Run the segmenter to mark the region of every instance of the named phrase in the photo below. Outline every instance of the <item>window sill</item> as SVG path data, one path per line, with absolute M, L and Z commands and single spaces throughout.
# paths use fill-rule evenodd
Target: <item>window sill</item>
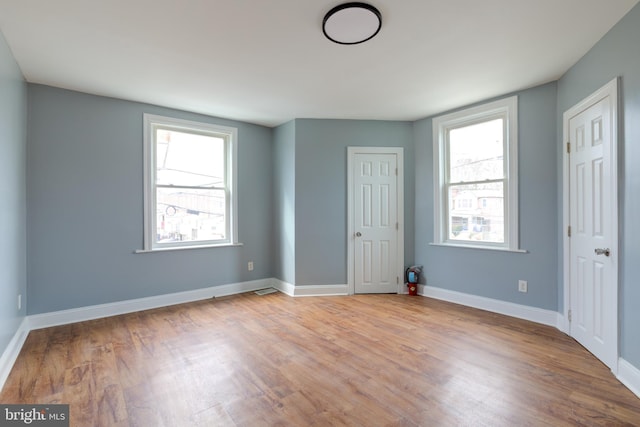
M 151 253 L 173 251 L 177 251 L 199 249 L 206 249 L 226 247 L 238 247 L 243 246 L 243 243 L 223 243 L 225 244 L 205 245 L 184 246 L 172 247 L 168 247 L 149 249 L 145 249 L 135 250 L 134 253 L 137 254 Z
M 440 243 L 429 243 L 430 246 L 436 246 L 457 248 L 468 249 L 474 249 L 494 251 L 501 252 L 524 253 L 529 253 L 529 250 L 519 249 L 514 249 L 499 247 L 483 246 L 475 245 L 467 244 L 469 245 L 462 244 Z

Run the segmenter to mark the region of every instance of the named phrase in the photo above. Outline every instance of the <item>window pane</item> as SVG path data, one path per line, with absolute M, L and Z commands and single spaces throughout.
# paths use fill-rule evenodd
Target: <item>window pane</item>
M 448 230 L 448 239 L 454 240 L 499 243 L 504 243 L 504 186 L 503 182 L 488 183 L 467 185 L 450 185 L 448 195 L 449 207 Z
M 224 186 L 225 168 L 225 142 L 223 138 L 195 134 L 163 129 L 156 129 L 156 184 L 161 185 L 192 186 L 209 187 L 219 187 Z
M 457 128 L 450 130 L 448 139 L 449 175 L 450 182 L 463 182 L 480 181 L 490 179 L 502 179 L 504 175 L 503 119 L 497 119 L 473 125 Z
M 156 243 L 163 243 L 195 241 L 226 240 L 226 203 L 224 190 L 192 190 L 157 188 L 156 195 L 157 199 L 156 208 Z

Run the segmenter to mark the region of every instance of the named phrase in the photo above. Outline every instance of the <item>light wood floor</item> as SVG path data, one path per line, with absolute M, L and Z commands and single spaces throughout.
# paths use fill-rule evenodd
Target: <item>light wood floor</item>
M 71 426 L 380 426 L 640 425 L 640 400 L 615 379 L 608 369 L 573 340 L 553 328 L 430 299 L 396 295 L 369 295 L 346 297 L 291 298 L 281 294 L 262 295 L 244 294 L 31 332 L 0 396 L 1 403 L 70 403 Z

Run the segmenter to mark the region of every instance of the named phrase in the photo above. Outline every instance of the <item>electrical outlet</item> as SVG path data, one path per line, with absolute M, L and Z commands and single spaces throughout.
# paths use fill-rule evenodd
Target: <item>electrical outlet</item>
M 248 264 L 248 271 L 253 271 L 254 269 L 254 263 L 253 261 L 249 261 Z
M 17 304 L 18 310 L 21 310 L 22 303 L 21 298 L 22 300 L 22 295 L 20 294 L 18 294 L 18 300 Z
M 525 280 L 519 280 L 518 283 L 518 288 L 519 292 L 521 292 L 526 293 L 528 290 L 528 282 Z

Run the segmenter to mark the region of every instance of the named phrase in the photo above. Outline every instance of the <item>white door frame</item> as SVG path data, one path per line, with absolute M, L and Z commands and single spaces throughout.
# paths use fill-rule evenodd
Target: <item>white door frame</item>
M 611 171 L 611 186 L 608 190 L 612 200 L 610 213 L 611 217 L 611 226 L 614 231 L 611 236 L 612 246 L 611 260 L 613 265 L 612 272 L 612 280 L 615 285 L 614 289 L 616 302 L 615 307 L 616 313 L 612 316 L 615 320 L 615 328 L 617 332 L 612 345 L 615 345 L 616 362 L 619 358 L 619 322 L 618 318 L 619 306 L 618 291 L 619 287 L 618 278 L 619 261 L 618 222 L 618 130 L 619 126 L 618 117 L 618 78 L 615 78 L 604 86 L 566 111 L 563 116 L 563 196 L 563 263 L 564 275 L 563 280 L 564 294 L 564 304 L 561 328 L 565 333 L 570 334 L 571 330 L 569 319 L 569 313 L 571 306 L 571 269 L 570 248 L 571 241 L 569 236 L 570 216 L 570 158 L 567 148 L 567 144 L 569 140 L 569 120 L 573 117 L 606 97 L 611 97 L 611 149 L 610 153 Z M 617 362 L 610 368 L 617 375 Z
M 397 274 L 399 278 L 398 293 L 402 293 L 404 278 L 404 182 L 403 151 L 403 147 L 347 147 L 348 153 L 347 178 L 347 202 L 348 206 L 347 215 L 347 244 L 348 282 L 348 294 L 352 296 L 355 292 L 355 270 L 354 266 L 355 258 L 355 236 L 354 199 L 353 199 L 355 192 L 353 180 L 352 169 L 355 155 L 360 154 L 395 154 L 397 157 L 397 204 L 398 231 L 397 248 L 397 265 L 399 270 Z

